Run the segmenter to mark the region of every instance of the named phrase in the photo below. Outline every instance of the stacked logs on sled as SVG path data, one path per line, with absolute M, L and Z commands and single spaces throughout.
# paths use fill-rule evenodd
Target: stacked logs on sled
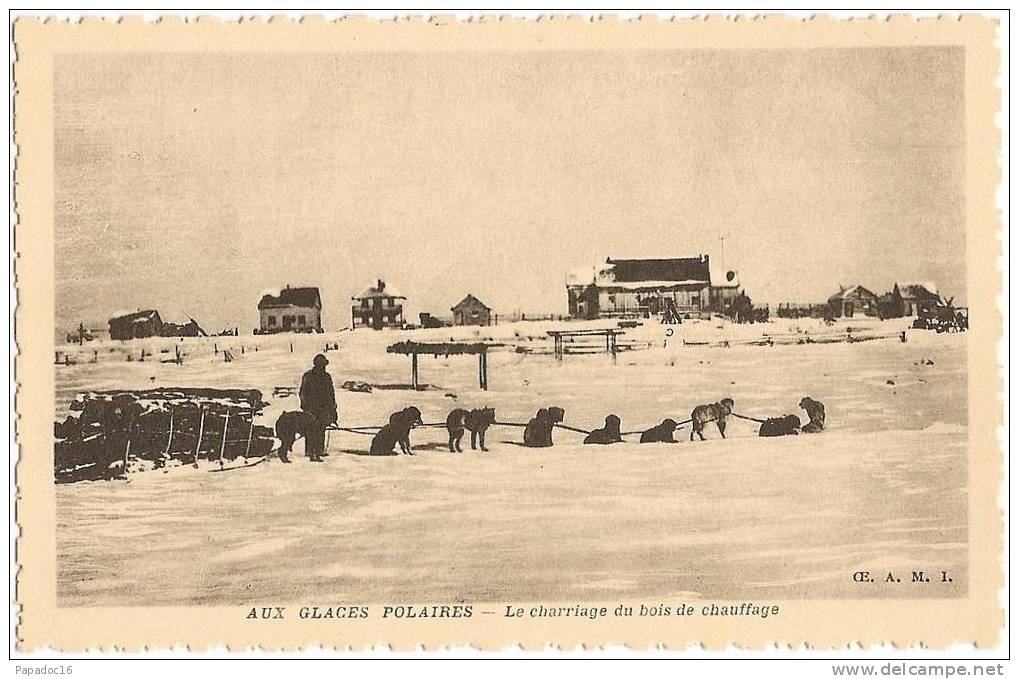
M 161 388 L 146 390 L 93 391 L 80 394 L 70 405 L 70 416 L 54 425 L 54 472 L 57 483 L 117 478 L 134 469 L 157 468 L 178 464 L 198 464 L 199 459 L 221 463 L 239 458 L 264 457 L 272 450 L 274 438 L 272 428 L 255 424 L 254 420 L 267 405 L 259 390 L 195 388 Z

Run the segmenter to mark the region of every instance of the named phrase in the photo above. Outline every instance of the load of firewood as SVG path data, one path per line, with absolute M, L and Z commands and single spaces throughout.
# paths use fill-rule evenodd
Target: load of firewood
M 60 483 L 87 480 L 122 478 L 131 471 L 210 461 L 219 465 L 242 458 L 264 457 L 273 449 L 273 429 L 254 423 L 266 405 L 259 390 L 229 390 L 205 388 L 159 388 L 161 389 L 95 391 L 82 393 L 71 403 L 69 416 L 62 422 L 55 422 L 54 466 L 55 480 Z

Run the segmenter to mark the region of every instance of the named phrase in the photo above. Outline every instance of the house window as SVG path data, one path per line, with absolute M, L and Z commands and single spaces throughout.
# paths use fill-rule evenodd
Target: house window
M 298 325 L 301 326 L 305 326 L 306 324 L 306 319 L 305 315 L 299 315 L 298 318 Z
M 274 315 L 269 315 L 267 318 L 267 323 L 268 327 L 275 327 L 277 324 L 277 319 Z
M 387 302 L 389 307 L 393 307 L 394 306 L 395 298 L 388 298 Z
M 368 299 L 366 298 L 361 300 L 361 304 L 362 308 L 368 308 Z

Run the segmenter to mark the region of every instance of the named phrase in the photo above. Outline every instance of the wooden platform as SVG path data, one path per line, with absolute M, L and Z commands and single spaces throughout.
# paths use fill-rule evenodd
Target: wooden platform
M 617 341 L 618 336 L 626 333 L 616 328 L 607 328 L 603 329 L 561 330 L 551 330 L 546 333 L 554 339 L 554 354 L 557 360 L 561 360 L 566 352 L 565 345 L 579 338 L 604 338 L 605 352 L 610 353 L 614 359 L 618 350 Z
M 487 355 L 489 348 L 502 345 L 485 343 L 443 342 L 432 343 L 408 341 L 402 341 L 387 347 L 387 353 L 397 353 L 411 356 L 412 385 L 414 389 L 419 389 L 418 355 L 422 354 L 436 356 L 467 355 L 478 355 L 478 363 L 479 388 L 487 391 L 488 384 Z

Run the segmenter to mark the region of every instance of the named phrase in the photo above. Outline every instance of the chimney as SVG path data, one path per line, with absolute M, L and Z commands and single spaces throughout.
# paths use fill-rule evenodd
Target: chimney
M 377 279 L 377 288 L 379 292 L 383 292 L 385 288 L 385 284 L 383 280 L 381 279 Z

